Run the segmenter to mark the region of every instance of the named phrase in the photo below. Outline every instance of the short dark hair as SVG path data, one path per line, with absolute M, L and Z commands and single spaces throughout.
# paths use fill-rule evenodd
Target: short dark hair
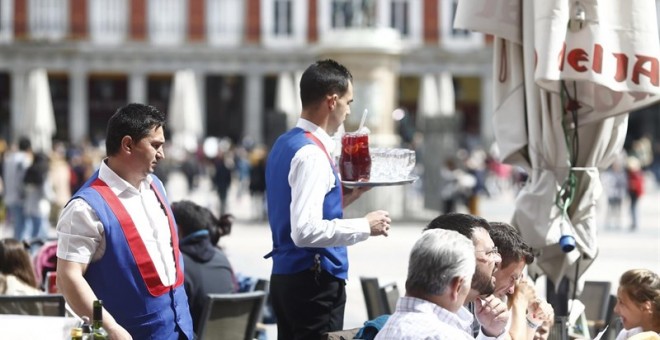
M 27 151 L 31 149 L 31 143 L 30 139 L 24 136 L 20 138 L 18 143 L 18 147 L 20 151 Z
M 304 72 L 300 81 L 300 96 L 303 109 L 318 103 L 328 94 L 337 94 L 341 97 L 347 92 L 349 85 L 353 78 L 352 75 L 346 67 L 331 59 L 324 59 L 316 62 L 308 67 Z
M 231 232 L 232 222 L 232 215 L 228 214 L 222 215 L 220 219 L 217 219 L 210 210 L 191 201 L 185 200 L 174 202 L 171 206 L 172 211 L 178 227 L 183 237 L 187 236 L 197 231 L 205 229 L 209 231 L 209 236 L 212 243 L 216 245 L 221 236 L 227 235 Z
M 136 143 L 149 135 L 151 130 L 155 127 L 164 127 L 166 122 L 165 117 L 158 109 L 149 105 L 132 103 L 119 108 L 112 116 L 108 122 L 106 134 L 106 152 L 109 157 L 116 154 L 120 151 L 122 137 L 129 135 Z
M 524 260 L 526 264 L 531 264 L 534 260 L 534 255 L 531 247 L 526 244 L 518 231 L 514 227 L 507 223 L 501 222 L 490 222 L 491 229 L 490 229 L 489 233 L 502 258 L 501 267 L 504 268 L 510 264 L 522 260 Z
M 184 237 L 199 230 L 207 229 L 214 224 L 215 219 L 209 210 L 200 206 L 193 202 L 186 200 L 175 202 L 171 205 L 172 211 L 178 227 Z
M 24 176 L 23 181 L 24 184 L 33 184 L 41 187 L 46 180 L 47 179 L 50 167 L 50 161 L 49 156 L 42 152 L 37 152 L 34 156 L 33 162 L 27 169 Z
M 456 231 L 472 240 L 472 236 L 475 228 L 482 228 L 489 232 L 490 228 L 490 224 L 484 219 L 480 217 L 468 214 L 458 213 L 448 213 L 439 216 L 430 222 L 424 230 L 435 229 L 443 229 Z

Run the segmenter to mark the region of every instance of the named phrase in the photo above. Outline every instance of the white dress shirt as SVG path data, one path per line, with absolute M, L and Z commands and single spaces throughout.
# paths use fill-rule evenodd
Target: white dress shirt
M 462 306 L 457 313 L 458 316 L 465 321 L 466 324 L 469 320 L 469 324 L 464 330 L 470 334 L 472 334 L 472 325 L 475 319 L 476 319 L 474 315 L 464 306 Z M 508 332 L 504 331 L 499 335 L 495 337 L 487 336 L 483 333 L 483 328 L 479 326 L 479 332 L 476 339 L 491 339 L 500 340 L 506 338 Z
M 348 246 L 367 239 L 370 235 L 370 228 L 366 218 L 323 220 L 323 204 L 325 195 L 335 187 L 335 179 L 328 157 L 333 158 L 330 153 L 334 148 L 334 141 L 323 129 L 309 121 L 302 118 L 298 120 L 297 127 L 310 132 L 320 140 L 328 154 L 315 144 L 305 145 L 297 151 L 291 161 L 288 179 L 292 195 L 292 200 L 290 208 L 291 224 L 291 237 L 297 247 L 321 247 Z
M 150 185 L 151 181 L 150 177 L 142 181 L 137 189 L 120 177 L 106 165 L 105 160 L 101 163 L 98 177 L 106 183 L 122 204 L 131 217 L 163 284 L 167 286 L 174 284 L 176 277 L 176 270 L 174 262 L 171 233 L 168 219 Z M 90 205 L 82 199 L 78 198 L 68 203 L 62 211 L 56 228 L 58 235 L 57 257 L 62 259 L 80 263 L 88 263 L 96 261 L 103 256 L 106 246 L 103 225 Z

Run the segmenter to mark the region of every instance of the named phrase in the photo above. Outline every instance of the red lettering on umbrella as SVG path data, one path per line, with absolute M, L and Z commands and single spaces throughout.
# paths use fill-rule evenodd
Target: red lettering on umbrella
M 574 69 L 579 72 L 585 72 L 589 69 L 580 62 L 588 61 L 588 56 L 586 51 L 582 49 L 572 49 L 568 54 L 568 62 L 570 66 Z
M 637 55 L 636 54 L 637 60 L 633 68 L 632 75 L 632 80 L 634 83 L 639 85 L 639 75 L 642 74 L 649 77 L 651 84 L 655 86 L 659 86 L 659 63 L 657 58 L 647 56 Z M 648 62 L 651 66 L 650 70 L 644 69 L 642 66 Z
M 592 67 L 595 72 L 599 74 L 603 73 L 602 72 L 603 47 L 599 44 L 595 44 L 594 47 L 593 65 Z

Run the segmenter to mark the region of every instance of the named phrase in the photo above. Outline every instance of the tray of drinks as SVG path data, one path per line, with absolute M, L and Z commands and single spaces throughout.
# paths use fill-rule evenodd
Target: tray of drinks
M 338 162 L 343 186 L 348 188 L 363 187 L 390 186 L 408 184 L 416 181 L 419 177 L 411 174 L 415 164 L 415 151 L 401 148 L 384 148 L 380 147 L 370 148 L 367 133 L 357 132 L 353 133 L 345 133 L 342 137 L 342 150 Z
M 408 184 L 415 182 L 420 176 L 415 175 L 411 175 L 404 178 L 398 179 L 384 179 L 380 180 L 376 179 L 377 180 L 349 181 L 342 181 L 342 185 L 348 188 L 367 187 L 390 186 Z

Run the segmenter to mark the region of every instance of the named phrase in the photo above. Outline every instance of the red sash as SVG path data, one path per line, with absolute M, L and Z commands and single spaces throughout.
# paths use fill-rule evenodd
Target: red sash
M 325 147 L 321 141 L 309 131 L 305 131 L 305 136 L 311 140 L 318 146 L 321 148 L 326 155 L 330 163 L 333 168 L 335 173 L 338 174 L 339 170 L 335 163 L 327 151 Z M 340 184 L 339 186 L 342 199 L 342 208 L 343 206 L 343 185 Z
M 160 296 L 167 292 L 171 289 L 180 286 L 184 280 L 184 276 L 179 265 L 179 254 L 180 256 L 178 237 L 173 218 L 170 210 L 165 203 L 159 191 L 152 181 L 151 188 L 155 193 L 168 219 L 172 241 L 176 272 L 176 280 L 173 286 L 165 286 L 161 281 L 155 266 L 150 256 L 142 239 L 139 234 L 131 217 L 118 198 L 105 182 L 98 178 L 90 186 L 101 195 L 107 203 L 119 222 L 141 276 L 149 292 L 153 296 Z

